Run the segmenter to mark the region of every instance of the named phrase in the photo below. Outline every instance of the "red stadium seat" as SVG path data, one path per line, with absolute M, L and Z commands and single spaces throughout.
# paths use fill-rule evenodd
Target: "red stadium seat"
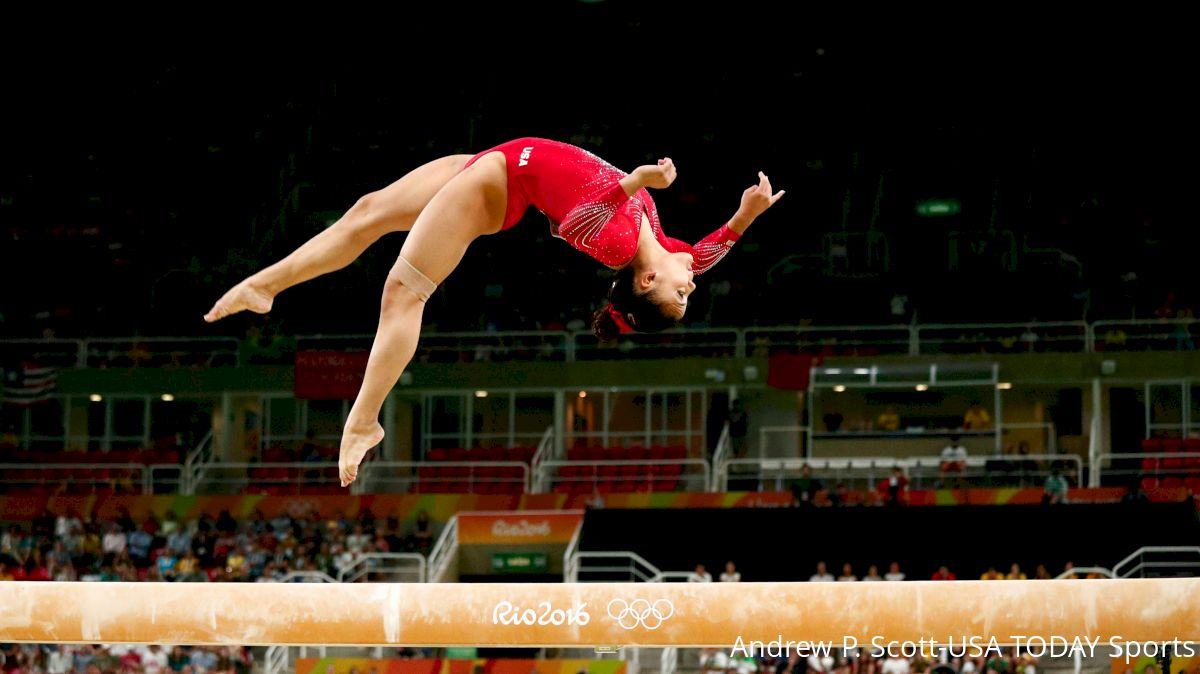
M 1193 494 L 1197 494 L 1200 495 L 1200 477 L 1190 477 L 1184 480 L 1184 486 L 1193 492 Z
M 1154 478 L 1147 477 L 1142 479 L 1140 483 L 1142 490 L 1149 490 L 1157 488 L 1159 485 L 1158 479 Z
M 1159 460 L 1152 458 L 1146 458 L 1142 460 L 1142 471 L 1149 471 L 1153 472 L 1158 470 L 1159 466 Z
M 1179 488 L 1183 486 L 1183 481 L 1181 478 L 1172 476 L 1163 478 L 1160 484 L 1161 488 Z

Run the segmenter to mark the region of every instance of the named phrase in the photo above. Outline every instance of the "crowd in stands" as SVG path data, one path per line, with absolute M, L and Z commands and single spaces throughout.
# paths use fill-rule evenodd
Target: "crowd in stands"
M 42 644 L 0 644 L 0 674 L 250 674 L 254 664 L 250 649 L 240 646 L 205 647 L 113 644 L 60 645 Z
M 432 546 L 436 528 L 422 510 L 407 527 L 395 518 L 377 519 L 367 510 L 356 518 L 279 515 L 269 519 L 256 511 L 249 519 L 238 522 L 226 511 L 215 519 L 205 515 L 185 523 L 169 513 L 160 521 L 153 517 L 137 522 L 127 514 L 106 522 L 83 521 L 74 515 L 56 517 L 48 511 L 27 525 L 11 523 L 0 537 L 0 580 L 113 581 L 134 581 L 138 580 L 196 582 L 216 581 L 265 582 L 285 580 L 293 571 L 322 572 L 334 578 L 364 554 L 376 552 L 415 552 L 427 555 Z

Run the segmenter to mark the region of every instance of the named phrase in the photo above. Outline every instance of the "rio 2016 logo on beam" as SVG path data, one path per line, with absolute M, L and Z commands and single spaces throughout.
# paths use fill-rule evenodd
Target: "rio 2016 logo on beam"
M 590 615 L 586 609 L 588 603 L 584 602 L 567 609 L 553 608 L 550 602 L 540 602 L 536 608 L 521 608 L 508 601 L 503 601 L 495 605 L 492 614 L 492 623 L 506 625 L 551 625 L 555 626 L 564 625 L 586 626 L 590 621 Z

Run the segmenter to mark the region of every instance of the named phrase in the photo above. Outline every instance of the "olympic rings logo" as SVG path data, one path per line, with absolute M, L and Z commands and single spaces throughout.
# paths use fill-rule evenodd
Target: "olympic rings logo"
M 639 626 L 649 630 L 658 629 L 667 619 L 671 618 L 674 612 L 674 606 L 669 600 L 659 599 L 652 603 L 644 599 L 636 599 L 631 602 L 618 598 L 610 601 L 607 606 L 607 613 L 624 629 L 631 630 Z

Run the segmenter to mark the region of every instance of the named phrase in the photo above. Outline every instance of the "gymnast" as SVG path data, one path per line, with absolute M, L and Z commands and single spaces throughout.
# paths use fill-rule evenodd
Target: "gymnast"
M 548 217 L 553 234 L 616 272 L 605 305 L 593 314 L 592 329 L 600 339 L 610 340 L 623 333 L 660 331 L 676 324 L 685 314 L 695 275 L 706 272 L 724 256 L 755 219 L 784 196 L 784 191 L 773 192 L 767 176 L 759 171 L 757 183 L 743 190 L 739 208 L 728 222 L 692 246 L 665 235 L 648 188 L 665 189 L 676 179 L 676 168 L 669 157 L 626 174 L 590 152 L 568 144 L 537 138 L 520 138 L 475 155 L 452 155 L 424 164 L 382 190 L 361 197 L 343 217 L 282 260 L 241 281 L 218 300 L 204 318 L 209 323 L 241 311 L 268 313 L 277 294 L 290 287 L 346 266 L 383 235 L 397 230 L 410 232 L 384 286 L 379 323 L 361 389 L 349 413 L 340 446 L 339 473 L 343 488 L 355 481 L 359 462 L 385 435 L 377 419 L 385 399 L 416 352 L 425 302 L 460 262 L 468 246 L 478 237 L 512 228 L 532 205 Z

